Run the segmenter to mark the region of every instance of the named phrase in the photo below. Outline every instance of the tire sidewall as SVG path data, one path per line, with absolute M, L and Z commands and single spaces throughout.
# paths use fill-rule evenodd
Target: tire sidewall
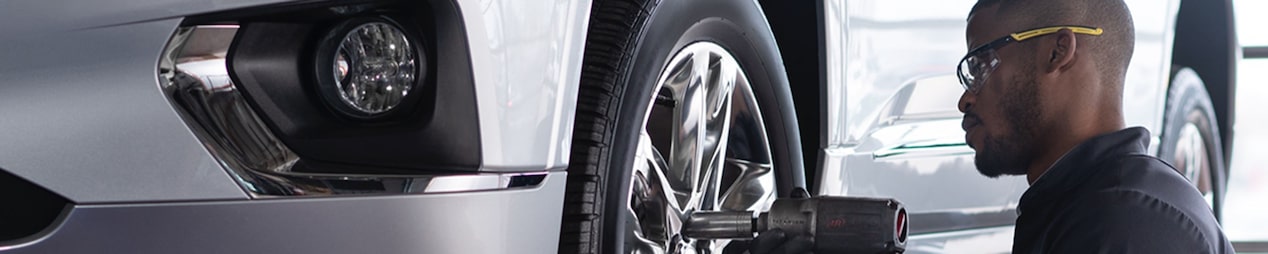
M 633 54 L 622 77 L 626 82 L 617 119 L 631 119 L 617 125 L 612 162 L 605 186 L 607 190 L 604 204 L 605 218 L 603 222 L 602 253 L 617 253 L 623 251 L 625 208 L 629 194 L 630 171 L 635 163 L 635 153 L 655 85 L 673 55 L 692 43 L 704 41 L 716 43 L 731 53 L 747 76 L 761 111 L 771 146 L 772 159 L 777 169 L 778 195 L 786 195 L 788 189 L 805 186 L 800 145 L 785 71 L 772 35 L 759 6 L 753 1 L 713 0 L 694 1 L 664 0 L 654 5 L 636 41 Z
M 1226 188 L 1227 170 L 1224 160 L 1222 148 L 1221 136 L 1217 129 L 1213 105 L 1201 79 L 1193 70 L 1188 68 L 1176 67 L 1173 73 L 1169 90 L 1162 136 L 1158 154 L 1161 159 L 1175 166 L 1176 147 L 1180 137 L 1181 131 L 1186 124 L 1193 123 L 1197 128 L 1204 142 L 1210 166 L 1208 181 L 1214 203 L 1212 208 L 1216 218 L 1220 220 L 1223 201 Z M 1196 118 L 1190 116 L 1194 113 L 1199 113 Z

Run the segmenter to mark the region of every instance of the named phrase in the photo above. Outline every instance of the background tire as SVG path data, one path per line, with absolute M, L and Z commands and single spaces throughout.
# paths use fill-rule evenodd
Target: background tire
M 775 172 L 777 195 L 786 196 L 794 188 L 805 186 L 802 156 L 797 124 L 785 71 L 772 34 L 758 4 L 749 0 L 705 0 L 691 1 L 669 0 L 607 0 L 593 3 L 579 92 L 560 241 L 560 253 L 623 253 L 625 215 L 622 211 L 628 203 L 631 170 L 635 161 L 635 152 L 653 94 L 653 88 L 670 57 L 690 43 L 706 41 L 720 45 L 731 53 L 747 75 L 765 122 Z
M 1224 153 L 1213 105 L 1202 80 L 1193 69 L 1180 66 L 1173 66 L 1162 135 L 1159 150 L 1159 157 L 1173 166 L 1202 192 L 1204 196 L 1209 195 L 1209 202 L 1217 219 L 1221 218 L 1222 206 L 1227 184 L 1228 170 L 1224 162 Z

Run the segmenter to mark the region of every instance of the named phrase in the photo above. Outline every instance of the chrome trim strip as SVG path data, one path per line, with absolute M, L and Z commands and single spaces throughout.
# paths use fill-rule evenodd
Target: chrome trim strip
M 535 186 L 541 183 L 549 169 L 538 169 L 531 172 L 485 173 L 472 173 L 445 175 L 380 175 L 358 174 L 319 174 L 295 172 L 291 170 L 300 158 L 277 138 L 249 105 L 230 77 L 226 62 L 226 55 L 238 27 L 233 25 L 184 27 L 178 29 L 169 42 L 159 63 L 159 86 L 178 113 L 206 148 L 252 198 L 287 196 L 315 196 L 349 194 L 425 193 L 480 191 Z
M 924 141 L 905 143 L 883 148 L 877 150 L 872 153 L 872 158 L 876 160 L 892 160 L 916 157 L 947 156 L 953 156 L 974 154 L 976 152 L 969 147 L 962 141 L 940 140 L 929 140 Z

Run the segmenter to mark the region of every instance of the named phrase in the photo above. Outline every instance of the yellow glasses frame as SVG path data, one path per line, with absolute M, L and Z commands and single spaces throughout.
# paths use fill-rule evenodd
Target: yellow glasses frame
M 1104 31 L 1100 28 L 1076 26 L 1054 26 L 1050 27 L 1044 27 L 1011 34 L 1009 36 L 1015 41 L 1022 41 L 1031 38 L 1043 35 L 1055 33 L 1063 29 L 1069 29 L 1074 33 L 1078 34 L 1097 35 L 1101 35 Z
M 1077 34 L 1081 34 L 1099 36 L 1105 32 L 1102 28 L 1084 26 L 1066 25 L 1060 26 L 1051 26 L 1032 29 L 1010 34 L 970 50 L 960 61 L 957 67 L 957 75 L 961 84 L 966 90 L 976 92 L 977 86 L 975 81 L 979 78 L 988 76 L 999 65 L 999 60 L 994 52 L 995 50 L 1012 42 L 1020 42 L 1032 38 L 1044 35 L 1056 33 L 1063 29 L 1068 29 Z

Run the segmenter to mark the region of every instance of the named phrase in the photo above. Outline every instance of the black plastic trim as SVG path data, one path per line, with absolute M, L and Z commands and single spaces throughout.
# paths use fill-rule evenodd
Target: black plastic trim
M 346 2 L 263 7 L 259 10 L 234 10 L 252 16 L 233 16 L 229 14 L 208 14 L 207 17 L 235 18 L 232 20 L 215 20 L 208 18 L 190 18 L 207 23 L 237 23 L 240 27 L 231 47 L 227 62 L 231 77 L 253 109 L 280 140 L 300 157 L 303 167 L 294 168 L 297 172 L 407 174 L 422 171 L 477 171 L 482 159 L 474 87 L 465 34 L 456 4 L 448 0 L 425 1 L 387 1 L 351 4 Z M 388 17 L 419 42 L 420 56 L 423 67 L 419 81 L 405 102 L 382 117 L 371 119 L 352 117 L 341 113 L 326 103 L 318 89 L 319 75 L 313 67 L 320 64 L 319 47 L 332 29 L 349 20 Z M 366 168 L 351 172 L 349 168 Z
M 20 177 L 0 169 L 0 246 L 6 246 L 14 243 L 23 242 L 46 231 L 60 219 L 64 212 L 71 204 L 69 200 L 49 190 Z

